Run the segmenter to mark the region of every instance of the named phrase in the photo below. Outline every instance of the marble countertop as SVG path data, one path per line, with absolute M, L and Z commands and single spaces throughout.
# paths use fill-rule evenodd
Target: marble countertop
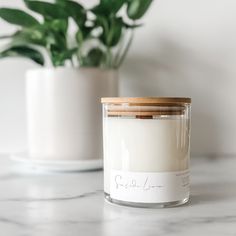
M 112 205 L 104 202 L 102 187 L 102 171 L 78 173 L 47 173 L 27 171 L 3 155 L 0 158 L 0 235 L 5 236 L 116 236 L 155 236 L 159 235 L 174 236 L 196 236 L 200 235 L 229 236 L 236 236 L 236 157 L 204 158 L 192 158 L 191 169 L 191 199 L 190 203 L 181 207 L 161 209 L 146 209 L 134 208 Z

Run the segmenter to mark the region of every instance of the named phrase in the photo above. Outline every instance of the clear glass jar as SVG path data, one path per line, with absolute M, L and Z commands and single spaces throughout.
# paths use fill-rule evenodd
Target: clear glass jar
M 103 130 L 104 152 L 104 187 L 105 197 L 108 201 L 124 205 L 142 207 L 165 207 L 181 205 L 187 202 L 189 198 L 189 168 L 190 146 L 190 124 L 191 102 L 191 98 L 148 98 L 103 98 Z

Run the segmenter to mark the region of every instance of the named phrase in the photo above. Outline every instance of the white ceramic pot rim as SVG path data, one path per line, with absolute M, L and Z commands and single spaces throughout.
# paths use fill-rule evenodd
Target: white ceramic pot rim
M 84 71 L 84 72 L 88 71 L 93 72 L 91 71 L 97 72 L 95 71 L 110 72 L 115 72 L 119 71 L 117 69 L 109 68 L 90 67 L 64 67 L 60 66 L 62 67 L 42 67 L 29 69 L 28 68 L 27 73 L 36 73 L 45 72 L 43 73 L 52 72 L 57 72 L 64 71 L 62 72 L 69 71 Z

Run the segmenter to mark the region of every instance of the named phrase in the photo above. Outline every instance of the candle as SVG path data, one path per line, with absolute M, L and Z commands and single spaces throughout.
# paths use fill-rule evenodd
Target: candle
M 102 101 L 104 105 L 103 133 L 104 135 L 104 190 L 106 198 L 112 202 L 128 205 L 139 206 L 172 206 L 182 204 L 188 201 L 189 195 L 189 159 L 190 147 L 189 143 L 190 139 L 190 99 L 184 98 L 104 98 Z

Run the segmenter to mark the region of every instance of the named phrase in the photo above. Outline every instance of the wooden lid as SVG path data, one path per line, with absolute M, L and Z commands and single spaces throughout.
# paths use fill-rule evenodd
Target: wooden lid
M 101 101 L 104 104 L 128 104 L 132 105 L 149 106 L 161 105 L 172 106 L 176 106 L 180 105 L 191 104 L 191 98 L 173 97 L 105 97 L 107 98 L 102 98 Z
M 186 109 L 185 106 L 181 105 L 173 106 L 134 106 L 136 105 L 130 106 L 124 106 L 113 104 L 109 104 L 109 105 L 106 110 L 108 116 L 135 116 L 138 118 L 151 118 L 154 116 L 166 116 L 181 115 L 185 114 Z
M 178 115 L 182 115 L 184 114 L 184 110 L 174 111 L 110 111 L 110 109 L 107 113 L 108 116 L 134 116 L 138 118 L 152 118 L 154 116 L 169 116 Z

